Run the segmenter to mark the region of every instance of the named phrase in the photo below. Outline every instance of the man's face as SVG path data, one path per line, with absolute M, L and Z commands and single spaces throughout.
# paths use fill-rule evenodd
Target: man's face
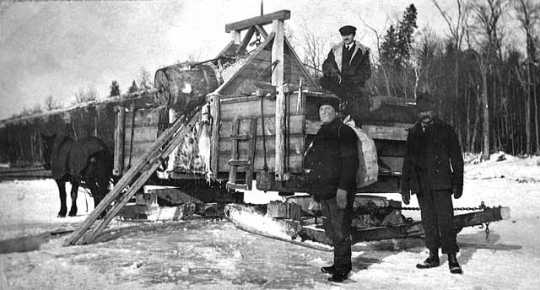
M 344 43 L 348 45 L 349 44 L 351 44 L 354 40 L 355 35 L 353 34 L 350 34 L 346 35 L 342 35 L 342 39 Z
M 434 111 L 433 110 L 429 110 L 427 111 L 423 111 L 419 113 L 419 119 L 422 123 L 424 125 L 430 124 L 435 116 L 436 115 Z
M 321 121 L 325 124 L 328 123 L 332 122 L 336 117 L 337 115 L 336 110 L 330 105 L 322 105 L 319 109 L 319 113 Z

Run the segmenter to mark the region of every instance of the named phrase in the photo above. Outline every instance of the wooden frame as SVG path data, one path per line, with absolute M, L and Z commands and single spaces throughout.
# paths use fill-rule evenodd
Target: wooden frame
M 273 13 L 267 14 L 260 16 L 254 17 L 240 21 L 231 23 L 225 25 L 225 32 L 228 33 L 232 31 L 239 31 L 244 30 L 253 26 L 258 25 L 262 26 L 263 25 L 269 24 L 276 20 L 282 21 L 290 19 L 291 12 L 288 10 L 281 10 Z

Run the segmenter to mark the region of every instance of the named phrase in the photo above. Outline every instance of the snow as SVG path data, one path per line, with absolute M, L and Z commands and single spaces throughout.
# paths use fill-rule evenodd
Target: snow
M 461 250 L 458 256 L 464 271 L 463 275 L 449 275 L 446 257 L 442 257 L 442 266 L 427 270 L 416 270 L 415 264 L 424 259 L 427 253 L 421 240 L 415 239 L 361 243 L 353 246 L 353 270 L 348 281 L 340 285 L 326 282 L 328 276 L 319 272 L 320 267 L 332 262 L 332 253 L 298 246 L 288 243 L 258 236 L 239 230 L 226 221 L 190 220 L 173 230 L 167 229 L 129 234 L 108 242 L 85 246 L 61 247 L 64 237 L 52 239 L 41 246 L 39 250 L 29 252 L 0 254 L 0 289 L 181 289 L 185 288 L 206 289 L 271 288 L 332 289 L 540 289 L 540 182 L 540 157 L 520 158 L 505 155 L 506 160 L 498 161 L 500 155 L 493 155 L 490 161 L 475 163 L 475 156 L 468 158 L 465 173 L 464 196 L 454 202 L 454 207 L 477 206 L 483 201 L 489 206 L 505 205 L 511 208 L 511 219 L 491 224 L 488 240 L 483 228 L 464 228 L 457 237 Z M 39 233 L 60 228 L 72 228 L 87 215 L 84 196 L 80 196 L 78 202 L 80 216 L 61 219 L 56 217 L 59 205 L 55 182 L 48 180 L 8 181 L 0 183 L 0 239 L 5 239 Z M 410 216 L 418 218 L 418 212 L 405 212 Z M 399 195 L 389 194 L 388 198 L 399 199 Z M 88 197 L 88 209 L 93 209 L 92 202 Z M 416 199 L 412 197 L 411 206 L 417 206 Z M 279 199 L 278 194 L 271 194 L 271 199 Z M 246 200 L 258 200 L 248 194 Z

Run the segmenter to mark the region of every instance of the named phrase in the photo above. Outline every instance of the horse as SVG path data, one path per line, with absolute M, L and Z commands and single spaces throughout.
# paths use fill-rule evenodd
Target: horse
M 55 135 L 47 136 L 42 134 L 44 168 L 51 171 L 53 180 L 54 179 L 58 187 L 61 206 L 57 217 L 65 217 L 67 212 L 65 183 L 69 181 L 72 185 L 71 190 L 71 196 L 72 204 L 69 212 L 69 216 L 77 216 L 77 207 L 76 202 L 78 193 L 78 189 L 82 182 L 89 189 L 94 200 L 94 205 L 97 206 L 107 193 L 112 176 L 113 164 L 113 156 L 103 141 L 95 137 L 88 137 L 77 141 L 68 136 Z

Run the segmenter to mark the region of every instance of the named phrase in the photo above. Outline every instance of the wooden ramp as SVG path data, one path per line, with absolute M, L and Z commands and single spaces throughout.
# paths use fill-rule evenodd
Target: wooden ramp
M 118 213 L 134 195 L 146 182 L 161 164 L 161 159 L 170 155 L 172 151 L 182 143 L 184 131 L 188 129 L 185 124 L 199 112 L 201 108 L 197 108 L 177 119 L 173 124 L 159 136 L 155 142 L 127 172 L 123 176 L 119 181 L 92 212 L 77 230 L 64 242 L 64 246 L 85 244 L 92 243 Z M 103 213 L 105 213 L 103 218 L 98 220 Z

